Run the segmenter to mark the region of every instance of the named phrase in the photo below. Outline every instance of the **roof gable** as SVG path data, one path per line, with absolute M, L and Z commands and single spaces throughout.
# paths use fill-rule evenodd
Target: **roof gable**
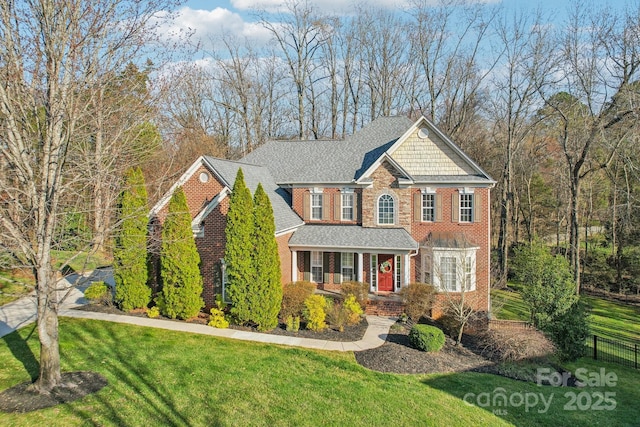
M 493 182 L 487 173 L 483 171 L 481 167 L 470 158 L 447 136 L 425 117 L 421 117 L 386 151 L 407 173 L 419 180 L 430 176 L 437 177 L 445 177 L 465 179 L 465 177 L 475 176 L 487 181 Z

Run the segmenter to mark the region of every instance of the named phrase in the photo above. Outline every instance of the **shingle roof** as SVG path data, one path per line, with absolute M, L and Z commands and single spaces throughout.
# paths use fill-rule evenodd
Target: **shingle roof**
M 343 140 L 283 141 L 270 141 L 244 157 L 243 162 L 259 165 L 266 165 L 277 183 L 282 184 L 305 183 L 349 183 L 357 179 L 401 136 L 414 124 L 409 118 L 399 117 L 380 117 L 351 136 Z
M 404 228 L 368 228 L 355 225 L 307 225 L 298 228 L 289 240 L 289 247 L 303 247 L 340 249 L 361 250 L 418 250 L 418 244 Z
M 279 187 L 275 182 L 269 171 L 266 167 L 220 159 L 205 155 L 204 159 L 210 167 L 214 169 L 225 182 L 228 187 L 232 188 L 239 168 L 243 169 L 246 184 L 253 194 L 259 183 L 261 183 L 271 202 L 274 213 L 276 233 L 284 231 L 301 225 L 305 222 L 290 208 L 290 197 L 286 190 Z

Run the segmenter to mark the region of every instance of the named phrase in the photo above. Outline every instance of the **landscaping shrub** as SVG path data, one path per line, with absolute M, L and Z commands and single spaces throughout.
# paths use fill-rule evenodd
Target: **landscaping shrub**
M 295 332 L 299 331 L 300 325 L 300 317 L 298 316 L 288 316 L 286 319 L 286 330 Z
M 203 289 L 203 282 L 199 267 L 200 257 L 195 242 L 191 226 L 191 216 L 189 212 L 184 191 L 179 187 L 171 197 L 168 207 L 168 213 L 162 228 L 162 237 L 160 271 L 162 282 L 162 290 L 156 301 L 163 315 L 172 318 L 186 319 L 197 315 L 204 304 L 201 296 Z
M 478 342 L 478 346 L 483 356 L 495 362 L 516 361 L 528 359 L 535 359 L 548 356 L 554 352 L 554 347 L 550 340 L 541 332 L 535 329 L 531 328 L 529 329 L 517 329 L 489 330 L 477 335 Z
M 556 347 L 558 356 L 564 361 L 574 361 L 585 355 L 586 349 L 586 340 L 590 334 L 588 319 L 589 314 L 586 306 L 580 299 L 570 307 L 570 309 L 563 314 L 555 318 L 554 321 L 547 324 L 544 331 Z
M 358 324 L 362 320 L 362 316 L 364 312 L 361 306 L 356 299 L 355 295 L 348 295 L 345 299 L 343 305 L 344 309 L 347 314 L 347 324 L 352 325 Z
M 442 348 L 445 342 L 445 337 L 442 330 L 434 326 L 420 324 L 416 324 L 411 329 L 409 333 L 409 339 L 412 346 L 417 349 L 428 352 L 437 352 Z
M 405 305 L 405 311 L 409 318 L 415 322 L 419 322 L 420 318 L 429 316 L 434 303 L 435 293 L 435 288 L 430 284 L 415 282 L 401 289 L 400 295 Z
M 325 320 L 326 318 L 326 313 L 327 301 L 325 297 L 317 294 L 313 294 L 304 301 L 304 316 L 307 322 L 307 329 L 314 331 L 321 331 L 327 327 Z
M 349 320 L 349 312 L 345 304 L 327 299 L 327 305 L 325 308 L 327 320 L 332 327 L 340 332 L 343 332 L 345 326 Z M 355 302 L 355 297 L 351 296 L 353 297 Z
M 353 295 L 361 307 L 366 307 L 369 297 L 368 297 L 370 286 L 368 283 L 353 281 L 348 281 L 341 284 L 341 293 L 346 297 Z
M 229 328 L 229 321 L 225 318 L 225 314 L 222 309 L 217 307 L 213 307 L 210 311 L 210 315 L 208 325 L 217 328 Z
M 227 294 L 231 302 L 231 313 L 239 324 L 245 324 L 251 321 L 252 299 L 255 295 L 251 288 L 255 283 L 256 274 L 253 256 L 255 251 L 254 238 L 254 232 L 253 199 L 250 191 L 245 184 L 243 171 L 239 168 L 229 199 L 229 205 L 227 216 L 225 232 L 226 240 L 224 259 L 226 263 L 227 283 Z
M 113 267 L 113 272 L 115 284 L 115 300 L 120 309 L 127 311 L 140 308 L 146 308 L 151 300 L 151 288 L 147 285 L 148 277 L 147 252 L 147 233 L 148 219 L 147 194 L 144 177 L 140 168 L 131 169 L 126 173 L 125 180 L 126 189 L 120 194 L 118 202 L 117 219 L 120 223 L 115 236 L 113 254 L 114 258 Z
M 253 199 L 254 213 L 254 233 L 253 237 L 254 249 L 252 253 L 255 272 L 255 281 L 251 284 L 249 297 L 250 319 L 257 324 L 258 330 L 264 331 L 274 329 L 278 324 L 278 315 L 281 307 L 282 297 L 281 269 L 277 243 L 275 239 L 275 227 L 273 211 L 269 198 L 260 183 L 258 185 Z
M 146 311 L 146 314 L 148 318 L 156 318 L 160 315 L 160 311 L 159 307 L 155 306 L 153 307 L 152 307 Z
M 289 282 L 283 286 L 283 296 L 280 314 L 281 319 L 286 319 L 290 316 L 297 317 L 301 316 L 305 307 L 305 300 L 312 295 L 316 288 L 316 284 L 306 281 Z
M 85 290 L 84 295 L 86 299 L 93 303 L 99 304 L 103 304 L 107 305 L 111 303 L 111 290 L 109 286 L 103 281 L 95 281 Z

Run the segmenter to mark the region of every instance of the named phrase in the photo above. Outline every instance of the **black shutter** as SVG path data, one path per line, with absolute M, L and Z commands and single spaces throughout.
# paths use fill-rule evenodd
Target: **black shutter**
M 324 278 L 323 283 L 330 283 L 330 252 L 324 252 L 323 255 L 323 268 Z
M 311 280 L 311 276 L 310 271 L 311 270 L 310 265 L 310 253 L 311 252 L 307 251 L 303 253 L 303 264 L 304 262 L 303 270 L 304 268 L 303 274 L 303 278 L 306 282 Z
M 336 252 L 335 254 L 334 252 L 334 269 L 333 274 L 334 272 L 333 280 L 334 284 L 338 284 L 341 283 L 341 254 L 340 252 Z

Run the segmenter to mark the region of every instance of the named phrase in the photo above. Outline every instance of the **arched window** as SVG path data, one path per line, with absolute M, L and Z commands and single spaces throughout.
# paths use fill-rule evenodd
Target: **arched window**
M 378 202 L 378 224 L 384 225 L 385 224 L 394 224 L 394 213 L 395 203 L 394 198 L 388 194 L 384 194 L 379 197 Z

